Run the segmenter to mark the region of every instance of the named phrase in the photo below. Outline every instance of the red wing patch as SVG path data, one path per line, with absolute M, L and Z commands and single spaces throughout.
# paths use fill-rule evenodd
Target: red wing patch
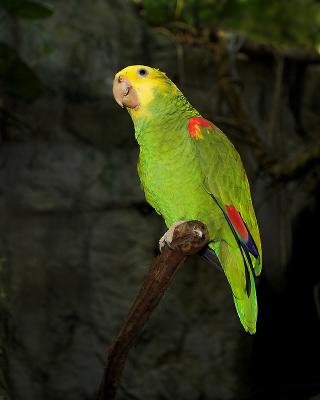
M 231 205 L 226 206 L 227 219 L 232 226 L 233 233 L 237 235 L 240 241 L 240 245 L 244 248 L 245 251 L 249 251 L 255 258 L 259 258 L 259 253 L 256 245 L 252 236 L 240 214 L 237 210 L 235 206 Z
M 206 128 L 214 126 L 211 122 L 201 117 L 192 117 L 189 119 L 188 126 L 188 131 L 191 138 L 194 139 L 198 140 L 203 139 L 203 136 L 200 127 L 204 127 Z
M 226 211 L 229 218 L 234 228 L 240 237 L 243 241 L 248 242 L 249 236 L 248 230 L 247 229 L 240 215 L 235 206 L 231 205 L 227 206 L 226 207 Z

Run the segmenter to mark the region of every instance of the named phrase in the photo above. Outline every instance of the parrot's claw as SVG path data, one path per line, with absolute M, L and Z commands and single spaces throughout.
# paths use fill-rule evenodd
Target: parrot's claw
M 201 230 L 196 228 L 193 228 L 193 230 L 197 235 L 199 238 L 202 238 L 203 234 Z
M 163 236 L 162 236 L 159 241 L 159 245 L 160 253 L 166 244 L 169 248 L 171 248 L 170 244 L 171 244 L 173 237 L 174 231 L 177 226 L 185 222 L 186 221 L 179 221 L 174 223 L 173 223 Z

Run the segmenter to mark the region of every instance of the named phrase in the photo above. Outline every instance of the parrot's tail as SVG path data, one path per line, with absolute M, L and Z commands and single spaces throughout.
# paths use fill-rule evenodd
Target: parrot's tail
M 253 272 L 257 276 L 261 271 L 261 258 L 258 249 L 252 236 L 245 222 L 236 207 L 232 205 L 224 205 L 219 202 L 212 194 L 211 196 L 222 212 L 229 226 L 237 246 L 230 246 L 224 241 L 209 244 L 218 256 L 232 290 L 235 304 L 240 320 L 246 331 L 252 334 L 256 332 L 256 324 L 258 308 L 254 278 Z
M 256 325 L 258 309 L 255 284 L 253 272 L 253 268 L 249 267 L 242 256 L 242 252 L 240 248 L 231 248 L 226 242 L 222 242 L 217 247 L 216 252 L 221 262 L 225 274 L 231 287 L 235 305 L 240 320 L 245 330 L 253 335 L 256 331 Z
M 249 272 L 251 285 L 250 296 L 246 292 L 240 299 L 233 295 L 234 301 L 239 318 L 245 330 L 251 334 L 254 334 L 256 331 L 256 325 L 258 309 L 256 293 L 255 284 L 253 274 L 251 270 Z
M 201 257 L 203 259 L 220 271 L 223 272 L 223 269 L 219 260 L 216 254 L 212 249 L 207 246 L 208 247 L 206 247 L 198 253 Z

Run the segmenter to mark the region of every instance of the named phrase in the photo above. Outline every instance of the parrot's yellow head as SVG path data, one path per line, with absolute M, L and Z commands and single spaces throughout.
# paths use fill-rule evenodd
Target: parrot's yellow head
M 177 87 L 172 82 L 164 73 L 156 69 L 147 66 L 139 65 L 132 66 L 129 66 L 120 71 L 115 75 L 113 87 L 113 92 L 115 99 L 120 106 L 128 109 L 133 119 L 142 116 L 148 115 L 148 107 L 157 94 L 167 95 L 178 91 Z

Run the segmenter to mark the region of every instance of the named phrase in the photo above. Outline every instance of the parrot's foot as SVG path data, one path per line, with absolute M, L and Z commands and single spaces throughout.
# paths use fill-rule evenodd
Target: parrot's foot
M 186 221 L 179 221 L 174 223 L 173 223 L 164 235 L 160 238 L 159 242 L 159 246 L 160 252 L 161 252 L 164 246 L 167 245 L 169 246 L 167 247 L 171 247 L 170 245 L 172 241 L 175 228 L 179 225 L 185 222 Z

